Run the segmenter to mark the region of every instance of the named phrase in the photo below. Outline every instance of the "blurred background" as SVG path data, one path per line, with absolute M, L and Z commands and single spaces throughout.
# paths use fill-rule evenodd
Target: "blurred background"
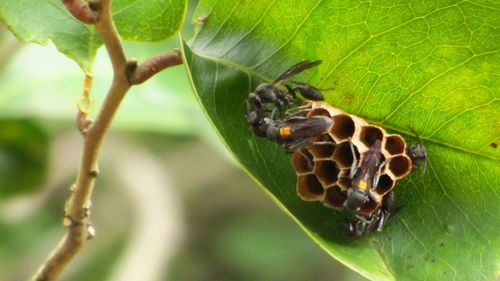
M 92 220 L 98 234 L 83 249 L 63 274 L 61 280 L 111 280 L 115 281 L 200 280 L 366 280 L 338 263 L 319 248 L 243 171 L 226 150 L 205 118 L 192 93 L 183 65 L 167 70 L 129 92 L 105 141 L 100 163 L 100 175 L 93 195 Z M 81 153 L 82 140 L 75 126 L 76 102 L 82 90 L 83 74 L 76 64 L 57 51 L 54 46 L 25 45 L 18 42 L 4 26 L 0 24 L 0 280 L 25 280 L 31 275 L 64 234 L 65 230 L 61 223 L 64 203 L 69 195 L 69 188 L 75 178 Z M 94 115 L 108 87 L 112 73 L 105 51 L 101 48 L 95 65 L 92 95 L 95 101 Z M 160 51 L 179 47 L 178 38 L 155 44 L 125 43 L 126 53 L 141 61 Z M 192 31 L 189 20 L 183 32 L 189 38 Z

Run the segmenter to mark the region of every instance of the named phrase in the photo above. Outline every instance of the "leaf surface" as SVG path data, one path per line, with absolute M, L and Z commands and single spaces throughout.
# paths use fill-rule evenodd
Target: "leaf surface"
M 45 45 L 51 40 L 60 51 L 72 59 L 86 72 L 91 72 L 97 49 L 103 44 L 93 25 L 84 24 L 75 19 L 66 9 L 60 0 L 1 0 L 0 5 L 0 17 L 19 40 L 26 43 L 31 42 Z M 186 0 L 157 0 L 153 1 L 145 0 L 117 0 L 113 2 L 112 12 L 120 35 L 126 40 L 153 42 L 167 39 L 178 31 L 183 21 L 186 10 Z
M 242 165 L 285 211 L 328 253 L 372 280 L 495 280 L 500 270 L 500 237 L 499 233 L 500 209 L 500 149 L 496 147 L 500 139 L 500 7 L 497 2 L 477 1 L 426 1 L 397 3 L 382 0 L 370 2 L 354 1 L 264 1 L 260 2 L 200 1 L 195 17 L 201 19 L 197 34 L 183 50 L 193 86 L 201 104 L 225 143 Z M 288 156 L 278 145 L 252 135 L 244 118 L 244 100 L 259 83 L 272 80 L 290 66 L 304 59 L 323 59 L 323 65 L 295 77 L 322 89 L 335 89 L 323 91 L 331 104 L 351 113 L 356 114 L 393 132 L 402 134 L 409 143 L 417 142 L 410 133 L 409 126 L 423 138 L 429 154 L 427 175 L 414 173 L 396 186 L 397 205 L 404 207 L 389 223 L 384 231 L 359 240 L 350 239 L 339 233 L 339 225 L 344 216 L 341 212 L 325 208 L 321 204 L 301 201 L 295 193 L 296 178 Z
M 113 2 L 113 16 L 119 32 L 122 37 L 127 40 L 149 42 L 165 40 L 173 35 L 180 29 L 183 22 L 187 6 L 187 0 L 122 0 Z

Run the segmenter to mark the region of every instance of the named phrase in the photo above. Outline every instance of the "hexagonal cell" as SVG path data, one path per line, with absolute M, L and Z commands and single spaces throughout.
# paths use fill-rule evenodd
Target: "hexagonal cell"
M 352 151 L 350 143 L 347 140 L 346 142 L 342 142 L 337 144 L 335 150 L 333 154 L 333 159 L 338 163 L 341 168 L 350 168 L 354 160 L 353 158 Z M 359 153 L 357 148 L 353 144 L 354 152 L 355 154 L 357 159 L 359 159 Z
M 330 135 L 325 133 L 326 134 L 323 134 L 312 137 L 310 143 L 314 143 L 321 142 L 328 143 L 326 142 L 333 144 L 331 145 L 335 145 L 336 143 Z
M 352 179 L 351 179 L 348 177 L 340 177 L 337 183 L 338 186 L 341 187 L 342 190 L 346 190 L 352 186 Z
M 351 117 L 349 115 L 345 114 L 341 114 L 333 116 L 334 123 L 332 127 L 330 129 L 330 134 L 332 134 L 337 141 L 341 141 L 346 140 L 351 137 L 353 136 L 355 129 L 355 124 Z
M 320 115 L 325 116 L 331 117 L 329 113 L 326 109 L 320 108 L 316 108 L 311 110 L 310 110 L 307 116 L 309 117 L 314 116 Z
M 337 181 L 338 177 L 340 171 L 336 163 L 332 161 L 319 161 L 315 163 L 315 167 L 314 172 L 321 183 L 325 186 L 333 184 Z
M 371 147 L 375 142 L 377 139 L 381 141 L 383 140 L 384 134 L 384 133 L 381 128 L 377 126 L 370 125 L 368 126 L 363 126 L 361 129 L 359 138 L 361 142 L 363 142 L 367 147 Z
M 302 174 L 312 172 L 314 168 L 313 157 L 313 156 L 307 149 L 303 148 L 304 149 L 297 150 L 293 153 L 292 164 L 297 174 Z
M 298 176 L 297 185 L 297 192 L 300 197 L 304 200 L 312 201 L 313 200 L 321 200 L 324 194 L 324 190 L 322 185 L 314 174 L 310 174 L 306 175 Z
M 331 144 L 313 144 L 309 146 L 309 149 L 315 160 L 318 160 L 331 158 L 334 152 L 335 148 L 335 144 L 333 143 Z
M 392 155 L 400 154 L 404 152 L 405 152 L 406 145 L 404 140 L 398 135 L 391 135 L 386 138 L 385 150 L 388 152 Z
M 412 164 L 411 160 L 408 156 L 404 155 L 400 155 L 392 158 L 390 160 L 388 168 L 392 173 L 395 176 L 399 179 L 400 178 L 405 176 L 410 172 L 412 168 Z
M 379 181 L 375 189 L 375 192 L 380 195 L 382 196 L 383 195 L 390 191 L 394 187 L 395 183 L 387 174 L 384 174 L 380 176 Z
M 332 186 L 326 190 L 324 199 L 323 204 L 327 207 L 338 209 L 342 209 L 347 196 L 345 192 L 340 187 L 336 186 Z

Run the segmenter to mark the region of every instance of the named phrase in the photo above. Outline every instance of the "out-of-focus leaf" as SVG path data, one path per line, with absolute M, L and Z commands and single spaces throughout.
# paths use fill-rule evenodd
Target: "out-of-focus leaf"
M 66 9 L 60 0 L 35 0 L 31 1 L 4 0 L 0 2 L 0 20 L 4 21 L 9 28 L 21 42 L 32 42 L 45 45 L 51 40 L 60 51 L 72 59 L 86 72 L 91 72 L 96 53 L 102 42 L 93 25 L 86 25 L 75 19 Z M 185 0 L 175 0 L 171 1 L 161 0 L 152 1 L 116 0 L 113 4 L 113 16 L 116 22 L 120 35 L 129 40 L 150 42 L 164 40 L 176 33 L 180 28 L 185 16 L 187 4 Z M 51 70 L 51 64 L 44 66 Z
M 187 0 L 121 0 L 113 2 L 113 16 L 119 32 L 122 37 L 127 40 L 150 42 L 164 40 L 175 34 L 180 28 L 183 22 L 187 6 Z
M 8 120 L 0 119 L 0 199 L 4 199 L 7 197 L 33 191 L 42 186 L 45 178 L 48 158 L 48 138 L 45 132 L 32 122 L 25 120 Z
M 0 116 L 6 118 L 28 117 L 33 118 L 41 118 L 56 123 L 74 125 L 78 97 L 81 96 L 83 75 L 75 65 L 60 55 L 52 48 L 47 49 L 32 45 L 26 46 L 18 52 L 0 76 Z M 140 86 L 132 88 L 128 93 L 113 123 L 113 128 L 120 130 L 148 131 L 181 135 L 204 133 L 206 129 L 207 120 L 200 111 L 191 92 L 185 72 L 182 67 L 174 67 L 160 73 Z M 112 71 L 105 50 L 99 50 L 94 70 L 94 81 L 91 93 L 95 102 L 94 109 L 91 115 L 95 115 L 108 89 L 112 76 Z M 173 40 L 168 42 L 150 44 L 129 43 L 125 44 L 126 50 L 141 61 L 162 50 L 169 49 L 177 45 Z M 45 70 L 45 65 L 51 65 L 51 71 Z M 37 63 L 32 63 L 35 56 Z
M 85 25 L 74 18 L 66 9 L 60 0 L 35 0 L 31 1 L 17 0 L 2 0 L 0 3 L 0 18 L 16 36 L 21 41 L 26 43 L 31 42 L 46 45 L 51 39 L 59 50 L 72 59 L 87 73 L 91 70 L 93 61 L 97 50 L 102 43 L 94 27 L 90 25 Z M 51 69 L 51 65 L 45 65 L 46 69 Z
M 372 280 L 495 280 L 500 269 L 500 237 L 497 232 L 500 215 L 500 149 L 496 148 L 500 137 L 500 36 L 500 5 L 490 2 L 458 2 L 454 1 L 416 2 L 397 4 L 383 0 L 371 2 L 353 1 L 346 3 L 319 0 L 293 1 L 234 2 L 220 1 L 201 1 L 194 16 L 207 18 L 197 35 L 184 49 L 187 66 L 200 102 L 226 144 L 247 170 L 323 249 L 344 263 Z M 319 204 L 300 201 L 295 192 L 296 179 L 288 156 L 277 145 L 252 135 L 244 118 L 244 100 L 259 83 L 272 80 L 288 67 L 304 59 L 323 59 L 323 65 L 296 78 L 323 89 L 336 88 L 324 93 L 328 101 L 346 111 L 360 115 L 390 130 L 408 135 L 410 126 L 418 132 L 425 141 L 429 154 L 428 172 L 424 177 L 417 173 L 399 183 L 395 191 L 402 209 L 389 223 L 385 230 L 360 240 L 352 240 L 339 233 L 339 225 L 344 216 L 340 212 L 327 209 Z

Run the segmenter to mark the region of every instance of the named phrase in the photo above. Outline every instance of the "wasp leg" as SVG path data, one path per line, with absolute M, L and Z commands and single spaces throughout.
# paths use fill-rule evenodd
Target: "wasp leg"
M 380 199 L 379 200 L 379 195 L 375 192 L 373 190 L 369 190 L 368 192 L 368 196 L 371 201 L 376 202 L 378 203 Z
M 393 191 L 391 191 L 384 196 L 382 203 L 382 209 L 386 210 L 390 213 L 394 213 L 398 210 L 394 211 L 394 207 L 395 195 Z
M 426 172 L 427 160 L 427 158 L 424 160 L 423 161 L 421 175 L 424 176 Z
M 384 211 L 380 210 L 378 216 L 378 221 L 376 229 L 378 232 L 382 231 L 385 225 L 387 220 L 387 216 Z
M 378 184 L 381 174 L 380 170 L 386 165 L 387 160 L 385 160 L 379 165 L 379 169 L 376 174 L 373 181 L 373 187 L 376 188 Z
M 294 92 L 297 91 L 305 98 L 311 100 L 320 101 L 324 100 L 324 98 L 320 90 L 308 84 L 302 83 L 301 83 L 293 88 Z
M 351 166 L 349 178 L 353 178 L 357 170 L 357 164 L 358 160 L 356 156 L 353 144 L 350 138 L 349 137 L 349 142 L 353 159 L 353 162 Z
M 285 116 L 289 116 L 304 115 L 310 111 L 311 109 L 311 104 L 307 103 L 307 104 L 299 106 L 289 109 L 285 112 Z
M 358 220 L 364 222 L 364 223 L 368 223 L 371 221 L 363 216 L 356 214 L 355 216 Z
M 302 150 L 302 149 L 300 150 L 296 150 L 298 154 L 299 153 L 305 160 L 306 158 L 308 168 L 309 170 L 313 170 L 314 166 L 314 165 L 310 158 L 308 158 L 308 157 Z
M 316 141 L 311 143 L 314 145 L 331 145 L 335 146 L 337 144 L 333 141 Z
M 361 237 L 365 235 L 367 231 L 367 225 L 369 224 L 363 221 L 360 221 L 356 223 L 356 229 L 355 234 L 357 237 Z
M 307 138 L 306 138 L 287 144 L 283 144 L 283 145 L 287 151 L 287 152 L 291 152 L 295 151 L 299 148 L 306 146 L 306 145 L 309 141 L 309 139 Z

